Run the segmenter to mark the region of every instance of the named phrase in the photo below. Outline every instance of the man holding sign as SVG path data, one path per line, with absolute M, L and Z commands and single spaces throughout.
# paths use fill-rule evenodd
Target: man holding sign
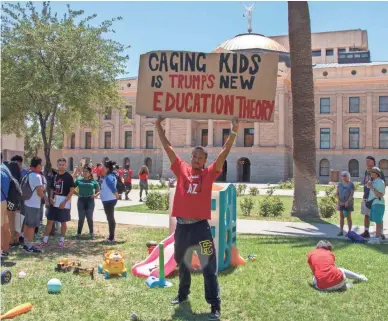
M 225 161 L 232 147 L 238 131 L 239 125 L 237 120 L 233 120 L 231 132 L 215 162 L 204 168 L 207 158 L 207 153 L 204 147 L 197 147 L 192 151 L 191 164 L 182 161 L 177 155 L 166 137 L 161 124 L 164 118 L 159 117 L 156 122 L 156 128 L 162 144 L 171 162 L 171 169 L 177 178 L 176 190 L 172 210 L 172 216 L 177 218 L 177 224 L 175 232 L 175 252 L 174 257 L 179 267 L 179 277 L 180 281 L 178 295 L 171 303 L 175 305 L 186 301 L 190 292 L 191 278 L 190 272 L 192 253 L 195 249 L 197 253 L 202 267 L 205 285 L 205 299 L 211 306 L 211 312 L 208 320 L 220 320 L 220 304 L 216 254 L 210 227 L 208 221 L 211 217 L 211 203 L 212 185 L 222 170 Z

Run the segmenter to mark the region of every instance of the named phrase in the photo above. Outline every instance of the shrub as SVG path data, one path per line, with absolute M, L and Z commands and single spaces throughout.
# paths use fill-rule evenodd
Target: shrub
M 167 187 L 167 183 L 165 179 L 163 178 L 162 177 L 159 181 L 160 183 L 159 185 L 161 189 L 163 189 Z
M 132 184 L 132 189 L 140 189 L 139 184 Z
M 254 202 L 252 198 L 253 197 L 248 196 L 244 198 L 240 201 L 240 207 L 243 214 L 243 215 L 248 216 L 250 216 L 252 210 L 254 206 Z
M 251 196 L 255 196 L 259 194 L 259 189 L 256 187 L 252 187 L 249 189 L 249 193 Z
M 279 189 L 294 189 L 294 180 L 292 179 L 289 180 L 280 182 L 279 185 Z
M 355 191 L 357 191 L 358 187 L 359 189 L 360 183 L 358 182 L 353 182 L 353 183 L 355 187 Z
M 282 201 L 279 196 L 269 195 L 263 199 L 259 204 L 260 214 L 260 216 L 269 217 L 273 217 L 282 216 L 285 209 L 284 205 Z
M 329 218 L 333 216 L 336 213 L 337 209 L 336 189 L 336 185 L 332 185 L 325 188 L 325 196 L 321 198 L 318 205 L 320 214 L 323 218 Z
M 247 188 L 247 185 L 245 184 L 237 184 L 236 186 L 237 196 L 239 196 L 244 195 Z
M 146 201 L 146 206 L 151 210 L 168 210 L 169 208 L 169 197 L 168 193 L 153 192 L 149 192 L 147 196 Z

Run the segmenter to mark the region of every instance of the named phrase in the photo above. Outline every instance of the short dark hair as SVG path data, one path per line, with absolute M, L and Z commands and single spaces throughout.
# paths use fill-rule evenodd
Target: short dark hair
M 317 249 L 325 249 L 331 251 L 333 250 L 333 246 L 332 245 L 329 241 L 325 240 L 321 240 L 317 243 L 316 248 Z
M 67 162 L 65 158 L 60 158 L 57 160 L 57 163 L 62 162 L 68 163 Z
M 116 171 L 117 170 L 121 167 L 117 164 L 115 166 Z
M 34 168 L 38 166 L 39 165 L 41 165 L 42 161 L 43 160 L 39 157 L 34 157 L 31 159 L 30 166 Z
M 23 162 L 23 157 L 19 155 L 16 155 L 12 157 L 11 160 L 11 161 L 16 162 Z
M 366 159 L 369 159 L 373 161 L 374 163 L 374 165 L 376 165 L 376 161 L 374 157 L 372 156 L 367 156 Z
M 208 154 L 207 150 L 203 147 L 202 146 L 198 146 L 194 148 L 192 152 L 197 151 L 199 151 L 205 154 L 205 158 L 207 159 Z
M 115 168 L 116 162 L 112 161 L 106 161 L 104 165 L 105 165 L 105 166 L 108 170 L 108 172 L 113 172 L 114 168 Z

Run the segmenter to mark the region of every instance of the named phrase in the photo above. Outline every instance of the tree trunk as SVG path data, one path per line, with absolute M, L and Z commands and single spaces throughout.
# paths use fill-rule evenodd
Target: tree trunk
M 314 89 L 312 63 L 311 36 L 310 17 L 308 3 L 305 1 L 288 1 L 289 32 L 290 55 L 291 61 L 291 78 L 293 113 L 293 149 L 294 171 L 294 195 L 292 211 L 293 216 L 302 217 L 319 217 L 316 193 L 316 160 L 315 125 Z
M 45 174 L 47 174 L 50 170 L 51 172 L 52 166 L 50 156 L 51 147 L 50 146 L 47 139 L 46 131 L 47 127 L 46 128 L 47 122 L 47 118 L 44 119 L 42 114 L 40 112 L 38 115 L 41 129 L 42 138 L 43 144 L 43 148 L 45 160 Z

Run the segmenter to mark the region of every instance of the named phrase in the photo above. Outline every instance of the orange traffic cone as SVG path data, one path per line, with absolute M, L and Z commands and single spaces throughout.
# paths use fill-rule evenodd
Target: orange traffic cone
M 235 267 L 235 266 L 244 265 L 246 264 L 246 262 L 244 258 L 239 255 L 238 249 L 234 246 L 232 244 L 231 251 L 231 265 Z

